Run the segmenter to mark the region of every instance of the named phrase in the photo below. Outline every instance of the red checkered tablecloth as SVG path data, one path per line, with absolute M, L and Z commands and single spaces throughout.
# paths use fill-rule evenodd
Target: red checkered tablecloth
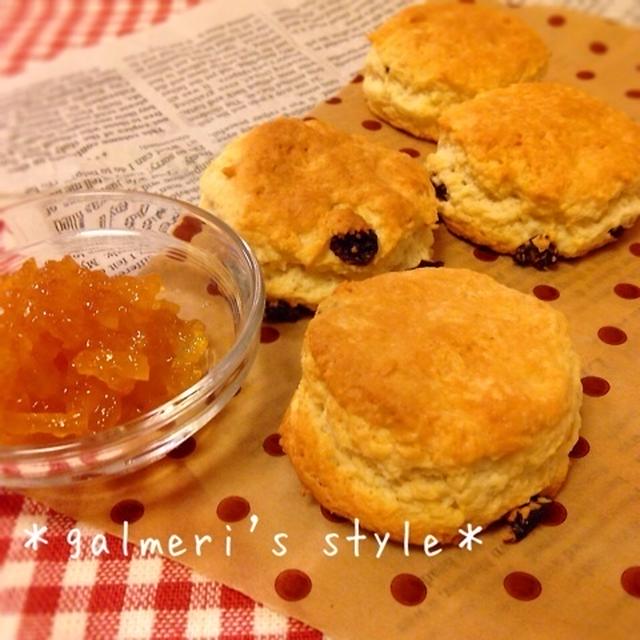
M 108 38 L 121 37 L 163 22 L 175 15 L 208 0 L 0 0 L 0 74 L 12 75 L 22 72 L 32 61 L 53 59 L 67 48 L 93 46 Z
M 89 545 L 93 536 L 100 533 L 23 496 L 0 489 L 0 640 L 18 639 L 22 640 L 90 638 L 94 640 L 160 638 L 199 638 L 217 640 L 314 640 L 322 638 L 322 634 L 295 620 L 276 614 L 240 593 L 201 576 L 176 562 L 160 557 L 141 557 L 137 547 L 130 547 L 128 555 L 124 555 L 121 540 L 103 533 L 109 552 L 94 558 Z M 175 15 L 207 0 L 0 0 L 0 75 L 9 76 L 27 71 L 30 63 L 54 58 L 67 48 L 92 46 L 110 38 L 117 38 L 163 22 Z M 47 527 L 47 544 L 40 544 L 37 551 L 25 547 L 28 532 L 34 525 Z M 79 558 L 72 559 L 66 536 L 75 527 L 81 530 L 82 542 Z
M 198 638 L 216 640 L 320 640 L 322 634 L 295 620 L 278 615 L 236 591 L 202 577 L 183 565 L 159 556 L 141 556 L 137 547 L 130 545 L 125 556 L 120 539 L 88 527 L 18 494 L 0 490 L 0 639 L 7 640 L 14 638 L 28 640 L 89 638 L 93 640 Z M 39 543 L 37 550 L 24 547 L 33 525 L 46 528 L 46 544 Z M 68 542 L 67 537 L 75 527 L 80 531 L 78 548 Z M 101 547 L 103 538 L 106 551 Z

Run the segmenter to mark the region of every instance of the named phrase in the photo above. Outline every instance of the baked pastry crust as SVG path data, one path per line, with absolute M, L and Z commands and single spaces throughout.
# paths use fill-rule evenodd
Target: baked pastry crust
M 431 256 L 432 232 L 437 220 L 434 192 L 425 168 L 405 154 L 373 144 L 363 137 L 347 134 L 317 120 L 304 121 L 291 118 L 279 118 L 255 128 L 232 141 L 205 171 L 201 179 L 201 206 L 214 212 L 245 237 L 256 253 L 263 268 L 268 298 L 314 307 L 343 280 L 364 278 L 384 271 L 411 268 Z
M 428 533 L 449 541 L 466 522 L 485 526 L 537 494 L 554 495 L 567 475 L 568 454 L 578 435 L 582 394 L 578 359 L 570 341 L 566 319 L 549 305 L 501 285 L 485 275 L 466 270 L 441 268 L 382 275 L 363 282 L 344 283 L 320 306 L 305 335 L 302 356 L 302 378 L 281 426 L 282 444 L 303 483 L 324 506 L 337 513 L 360 520 L 364 527 L 402 539 L 404 520 L 410 522 L 413 542 L 421 543 Z
M 440 119 L 441 135 L 437 152 L 428 158 L 427 163 L 435 183 L 446 187 L 446 198 L 438 205 L 444 221 L 455 233 L 504 253 L 514 253 L 531 239 L 544 238 L 561 256 L 575 257 L 616 239 L 622 230 L 633 225 L 640 212 L 640 126 L 624 113 L 573 87 L 555 83 L 523 83 L 481 94 L 472 100 L 449 108 Z
M 438 139 L 437 118 L 447 106 L 469 99 L 479 92 L 541 77 L 548 63 L 549 51 L 539 36 L 513 14 L 499 8 L 455 2 L 421 4 L 405 8 L 386 22 L 369 36 L 372 46 L 365 64 L 365 77 L 363 88 L 369 106 L 374 113 L 390 123 L 419 137 Z

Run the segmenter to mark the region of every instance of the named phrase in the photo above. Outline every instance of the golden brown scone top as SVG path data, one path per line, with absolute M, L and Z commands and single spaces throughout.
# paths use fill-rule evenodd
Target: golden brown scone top
M 483 186 L 497 198 L 513 195 L 529 198 L 542 204 L 557 204 L 566 208 L 585 201 L 609 201 L 628 188 L 640 192 L 640 126 L 628 116 L 603 102 L 573 87 L 556 83 L 525 83 L 485 93 L 468 102 L 450 107 L 440 119 L 441 129 L 450 139 L 464 148 L 473 173 Z
M 359 420 L 390 431 L 403 456 L 419 460 L 427 451 L 434 465 L 467 464 L 488 457 L 499 457 L 530 445 L 542 432 L 554 429 L 574 404 L 576 364 L 564 315 L 532 297 L 502 286 L 488 276 L 467 270 L 441 268 L 386 274 L 364 281 L 341 284 L 320 306 L 307 331 L 304 344 L 317 366 L 318 376 L 341 407 Z
M 435 198 L 425 167 L 404 154 L 372 143 L 361 136 L 346 134 L 320 121 L 279 118 L 253 129 L 230 144 L 204 174 L 202 184 L 205 189 L 207 172 L 220 170 L 226 178 L 225 206 L 234 210 L 234 228 L 265 238 L 264 243 L 292 262 L 310 265 L 328 254 L 328 244 L 333 235 L 372 229 L 377 233 L 380 244 L 374 263 L 394 249 L 399 240 L 419 226 L 436 223 Z
M 545 67 L 550 53 L 538 35 L 513 15 L 497 8 L 456 2 L 444 4 L 422 4 L 405 8 L 372 33 L 369 38 L 390 74 L 416 91 L 441 83 L 470 96 L 480 91 L 505 86 L 511 83 L 536 78 Z

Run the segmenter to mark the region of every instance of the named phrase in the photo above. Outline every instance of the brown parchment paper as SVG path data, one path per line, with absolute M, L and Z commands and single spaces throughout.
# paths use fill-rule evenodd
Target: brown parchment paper
M 375 559 L 375 544 L 367 540 L 357 559 L 344 537 L 353 532 L 352 525 L 327 521 L 312 498 L 304 496 L 287 458 L 266 455 L 262 440 L 275 432 L 299 376 L 298 354 L 305 323 L 279 327 L 280 339 L 260 346 L 257 361 L 242 391 L 219 417 L 197 434 L 197 450 L 182 460 L 167 459 L 130 476 L 73 487 L 32 492 L 33 496 L 85 523 L 121 536 L 122 528 L 109 520 L 110 509 L 120 500 L 132 498 L 144 503 L 145 515 L 130 527 L 130 538 L 159 537 L 166 554 L 169 535 L 180 535 L 188 552 L 176 559 L 278 610 L 304 620 L 337 639 L 452 638 L 635 638 L 640 624 L 640 601 L 621 589 L 621 572 L 640 563 L 640 420 L 638 416 L 640 321 L 640 299 L 623 299 L 614 293 L 614 285 L 625 282 L 640 285 L 640 258 L 632 254 L 631 244 L 640 242 L 640 224 L 618 242 L 584 259 L 563 263 L 549 273 L 516 267 L 507 256 L 488 263 L 474 257 L 473 247 L 439 229 L 435 257 L 450 267 L 468 267 L 489 273 L 501 282 L 527 293 L 540 283 L 557 287 L 561 297 L 550 303 L 569 316 L 574 341 L 583 361 L 583 374 L 605 378 L 612 387 L 603 397 L 585 397 L 582 434 L 592 446 L 589 455 L 573 461 L 569 478 L 558 499 L 569 512 L 565 523 L 555 527 L 540 527 L 518 545 L 504 545 L 505 530 L 496 529 L 480 534 L 483 544 L 470 551 L 451 548 L 430 559 L 417 547 L 406 558 L 401 545 L 387 546 L 381 558 Z M 548 78 L 576 84 L 640 119 L 640 101 L 625 94 L 640 87 L 640 32 L 559 8 L 518 8 L 518 15 L 535 27 L 554 51 Z M 347 85 L 336 102 L 319 106 L 313 115 L 392 147 L 416 149 L 423 158 L 433 147 L 384 125 L 375 132 L 361 127 L 362 120 L 374 120 L 362 101 L 360 83 Z M 400 606 L 390 595 L 390 582 L 399 572 L 419 575 L 428 586 L 427 600 L 415 607 Z M 309 574 L 313 585 L 309 596 L 298 602 L 285 602 L 274 591 L 275 576 L 292 567 Z M 245 497 L 260 520 L 251 534 L 249 517 L 227 527 L 215 516 L 218 501 L 232 495 Z M 526 602 L 511 599 L 503 587 L 503 578 L 512 571 L 530 572 L 543 584 L 539 598 Z M 624 329 L 629 339 L 617 347 L 601 342 L 596 332 L 605 325 Z M 326 533 L 340 533 L 339 554 L 328 559 L 322 552 Z M 276 533 L 286 533 L 287 554 L 277 558 L 272 552 Z M 210 534 L 214 540 L 196 556 L 193 534 Z M 549 15 L 564 15 L 563 26 L 548 25 Z M 592 42 L 605 43 L 607 53 L 592 53 Z M 592 80 L 578 80 L 577 71 L 594 71 Z M 225 535 L 231 538 L 231 557 L 225 556 Z

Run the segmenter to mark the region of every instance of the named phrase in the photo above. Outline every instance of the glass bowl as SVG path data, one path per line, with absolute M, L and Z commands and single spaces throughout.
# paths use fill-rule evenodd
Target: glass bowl
M 0 209 L 0 273 L 12 272 L 28 258 L 35 258 L 37 263 L 70 255 L 84 267 L 104 270 L 108 275 L 159 273 L 164 283 L 162 297 L 180 305 L 179 315 L 185 319 L 198 319 L 204 323 L 209 341 L 210 354 L 208 371 L 198 382 L 164 404 L 135 419 L 95 434 L 36 445 L 0 445 L 0 486 L 30 487 L 68 483 L 92 477 L 121 474 L 157 460 L 211 420 L 237 392 L 255 357 L 264 306 L 264 289 L 259 266 L 249 247 L 232 229 L 209 213 L 189 204 L 154 194 L 127 192 L 80 192 L 36 197 Z

